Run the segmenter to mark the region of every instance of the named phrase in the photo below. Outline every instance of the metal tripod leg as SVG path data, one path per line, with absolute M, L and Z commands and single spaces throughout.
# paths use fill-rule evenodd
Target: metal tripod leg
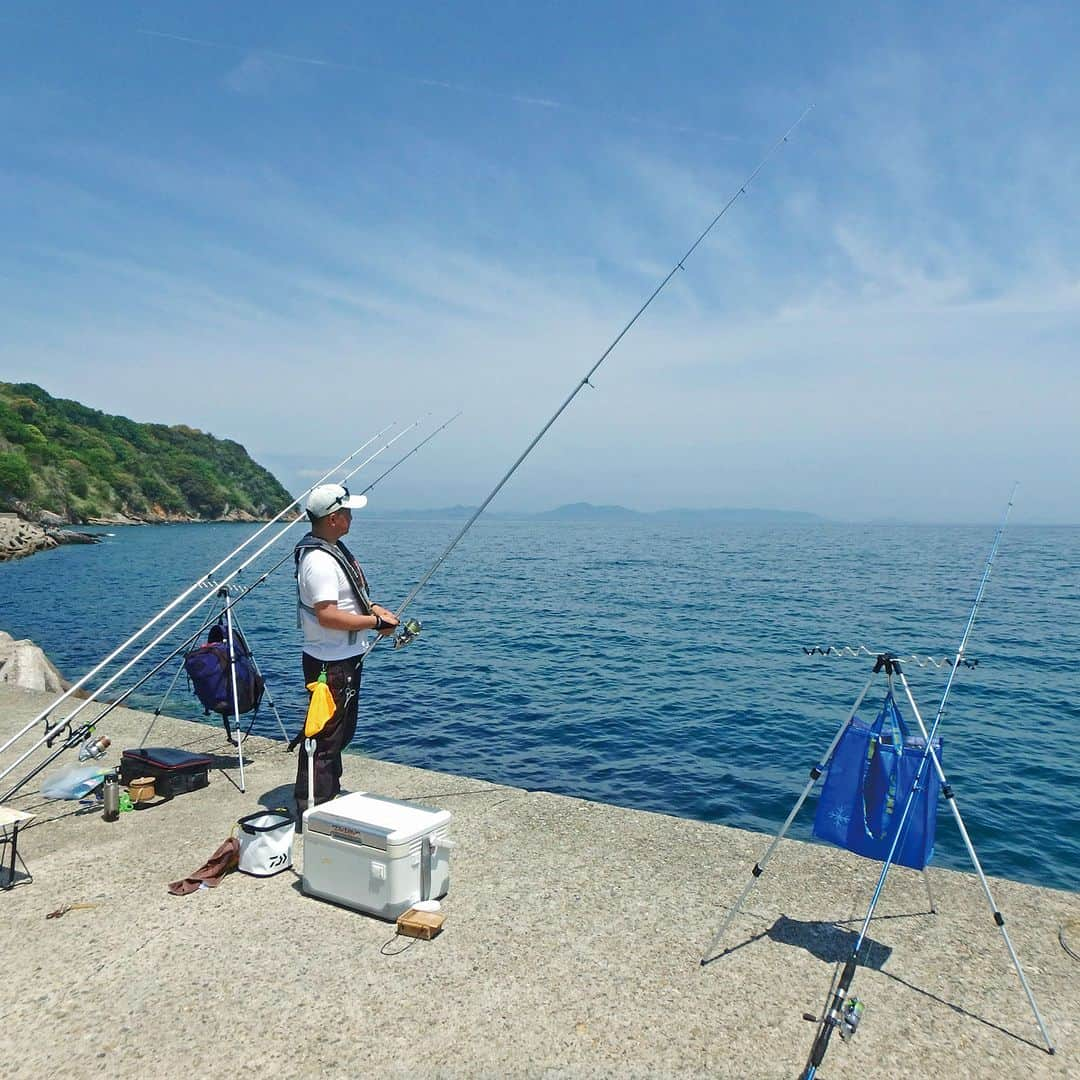
M 922 870 L 922 876 L 926 889 L 930 914 L 937 914 L 936 904 L 931 889 L 927 867 Z
M 167 689 L 138 745 L 140 748 L 144 747 L 146 742 L 150 735 L 158 717 L 163 709 L 165 704 L 172 692 L 181 674 L 184 670 L 184 665 L 182 661 L 175 676 Z
M 784 837 L 817 781 L 828 766 L 837 745 L 854 718 L 877 673 L 875 669 L 870 675 L 852 707 L 844 724 L 839 728 L 821 761 L 810 770 L 810 778 L 788 816 L 761 859 L 752 869 L 752 875 L 735 903 L 709 943 L 700 960 L 701 966 L 706 964 L 717 945 L 722 939 L 730 924 L 741 909 L 750 892 L 763 872 L 780 841 Z
M 286 729 L 268 685 L 262 675 L 261 670 L 253 653 L 249 652 L 249 659 L 257 675 L 263 679 L 264 693 L 277 720 L 283 739 L 288 743 L 290 737 Z M 242 629 L 238 617 L 233 616 L 234 625 L 247 642 L 247 638 Z
M 908 702 L 911 707 L 925 742 L 928 753 L 942 787 L 942 792 L 949 806 L 983 890 L 995 923 L 999 928 L 1018 977 L 1050 1054 L 1055 1054 L 1055 1049 L 1005 925 L 1005 920 L 995 902 L 985 875 L 957 805 L 956 800 L 931 741 L 922 717 L 915 702 L 906 678 L 902 672 L 897 671 Z
M 229 594 L 227 586 L 222 586 L 218 595 L 223 597 L 225 602 L 226 628 L 226 639 L 229 658 L 230 681 L 234 713 L 234 720 L 236 724 L 238 765 L 240 777 L 239 788 L 242 793 L 246 791 L 243 762 L 243 741 L 240 731 L 240 715 L 236 674 L 236 662 L 233 620 L 231 606 L 228 602 Z

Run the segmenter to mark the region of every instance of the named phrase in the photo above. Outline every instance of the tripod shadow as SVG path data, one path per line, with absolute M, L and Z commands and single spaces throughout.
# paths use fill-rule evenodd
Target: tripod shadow
M 881 972 L 888 978 L 908 989 L 946 1007 L 957 1015 L 973 1020 L 1009 1037 L 1045 1053 L 1046 1046 L 1027 1037 L 1010 1030 L 939 996 L 909 982 L 890 972 Z
M 764 938 L 804 949 L 823 962 L 839 965 L 849 960 L 858 935 L 856 931 L 845 927 L 842 922 L 802 921 L 781 915 L 767 929 L 723 951 L 705 963 L 711 963 Z M 885 964 L 891 955 L 893 949 L 867 937 L 864 941 L 859 966 L 875 970 L 902 986 L 949 1009 L 955 1014 L 977 1022 L 1036 1049 L 1046 1051 L 1043 1045 L 951 1002 L 884 969 Z M 907 918 L 911 915 L 879 916 L 879 918 Z
M 828 963 L 843 963 L 850 957 L 858 936 L 855 931 L 843 927 L 834 922 L 816 920 L 812 921 L 798 920 L 781 914 L 767 929 L 721 952 L 705 963 L 711 963 L 755 942 L 767 938 L 778 943 L 804 949 L 816 958 Z M 880 971 L 891 955 L 892 949 L 868 937 L 864 941 L 859 965 Z

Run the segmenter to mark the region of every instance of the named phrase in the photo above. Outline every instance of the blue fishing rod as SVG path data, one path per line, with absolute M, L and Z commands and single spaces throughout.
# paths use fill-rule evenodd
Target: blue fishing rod
M 1014 485 L 1003 517 L 994 537 L 978 588 L 930 730 L 926 732 L 905 679 L 900 674 L 909 702 L 915 711 L 925 738 L 925 744 L 909 795 L 904 803 L 899 823 L 882 868 L 860 931 L 839 978 L 812 1048 L 808 1064 L 803 1074 L 803 1080 L 813 1080 L 828 1048 L 833 1032 L 838 1028 L 853 1032 L 861 1011 L 861 1004 L 849 995 L 864 942 L 887 877 L 904 839 L 912 810 L 923 785 L 928 766 L 932 760 L 942 786 L 942 793 L 952 810 L 990 905 L 995 923 L 1001 931 L 1009 953 L 1050 1054 L 1056 1052 L 1005 926 L 1005 919 L 995 903 L 986 878 L 955 803 L 955 794 L 947 781 L 934 748 L 934 740 L 943 717 L 956 673 L 965 662 L 966 647 L 1014 501 L 1017 485 Z

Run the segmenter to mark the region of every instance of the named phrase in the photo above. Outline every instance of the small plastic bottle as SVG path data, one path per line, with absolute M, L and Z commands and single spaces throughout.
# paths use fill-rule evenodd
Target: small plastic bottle
M 78 756 L 80 762 L 103 757 L 112 741 L 106 736 L 90 737 L 81 747 Z
M 115 772 L 111 772 L 105 776 L 103 788 L 104 801 L 103 814 L 103 820 L 114 823 L 119 817 L 119 801 L 120 787 L 118 778 Z

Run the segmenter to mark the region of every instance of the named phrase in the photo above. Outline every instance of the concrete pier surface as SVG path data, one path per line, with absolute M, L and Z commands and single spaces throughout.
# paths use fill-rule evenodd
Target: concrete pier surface
M 288 802 L 296 760 L 279 742 L 254 737 L 245 744 L 247 793 L 238 791 L 236 758 L 220 727 L 159 717 L 148 742 L 216 755 L 209 787 L 103 822 L 100 812 L 42 798 L 37 777 L 7 805 L 36 815 L 18 842 L 34 879 L 0 894 L 0 1071 L 6 1077 L 270 1076 L 274 1077 L 797 1077 L 818 1029 L 803 1013 L 820 1013 L 865 912 L 880 865 L 824 846 L 784 841 L 724 942 L 729 951 L 703 967 L 698 959 L 766 847 L 768 836 L 350 756 L 345 786 L 451 810 L 453 848 L 445 930 L 430 942 L 395 937 L 393 925 L 301 894 L 302 837 L 295 844 L 295 869 L 264 880 L 232 873 L 216 888 L 174 898 L 165 885 L 199 868 L 244 814 Z M 855 1040 L 833 1039 L 820 1077 L 1080 1077 L 1080 966 L 1058 939 L 1080 952 L 1080 895 L 992 879 L 991 886 L 1058 1051 L 1049 1056 L 976 877 L 932 867 L 929 877 L 938 913 L 931 915 L 923 876 L 904 869 L 891 873 L 869 934 L 873 943 L 852 987 L 866 1008 Z M 0 744 L 47 705 L 51 697 L 0 687 Z M 109 762 L 140 741 L 150 717 L 119 708 L 98 729 L 114 740 Z M 2 768 L 33 741 L 28 735 L 0 758 Z M 75 903 L 93 904 L 49 920 L 45 914 Z M 69 750 L 44 775 L 77 759 Z

